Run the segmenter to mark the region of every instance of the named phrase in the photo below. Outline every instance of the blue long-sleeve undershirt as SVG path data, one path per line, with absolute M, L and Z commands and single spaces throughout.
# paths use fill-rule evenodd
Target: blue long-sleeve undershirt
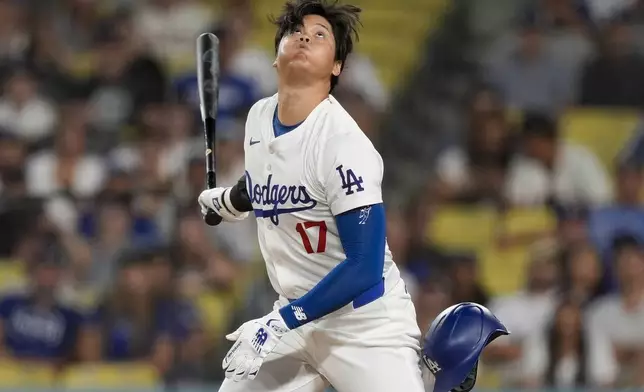
M 375 205 L 357 208 L 341 214 L 335 217 L 340 239 L 347 258 L 335 267 L 305 295 L 280 309 L 280 313 L 287 326 L 292 329 L 322 317 L 352 302 L 357 307 L 364 305 L 382 296 L 384 289 L 383 277 L 386 228 L 386 219 L 384 205 L 380 203 Z

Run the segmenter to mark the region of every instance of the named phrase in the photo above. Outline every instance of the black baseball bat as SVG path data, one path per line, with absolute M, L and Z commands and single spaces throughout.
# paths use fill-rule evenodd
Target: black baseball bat
M 215 140 L 216 136 L 216 120 L 218 107 L 219 79 L 220 75 L 219 52 L 219 40 L 214 34 L 208 33 L 203 33 L 197 39 L 197 54 L 198 84 L 201 114 L 204 126 L 205 149 L 206 185 L 208 189 L 216 188 L 216 183 Z M 205 223 L 211 226 L 219 225 L 222 219 L 217 213 L 209 209 L 204 218 Z

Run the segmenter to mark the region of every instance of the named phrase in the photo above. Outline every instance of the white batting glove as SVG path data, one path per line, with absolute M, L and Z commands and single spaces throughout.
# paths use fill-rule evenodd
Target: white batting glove
M 247 379 L 251 380 L 255 378 L 264 360 L 274 349 L 284 334 L 290 330 L 285 323 L 278 311 L 273 311 L 263 318 L 252 320 L 245 323 L 234 332 L 230 334 L 226 335 L 226 340 L 236 341 L 225 357 L 222 363 L 226 378 L 236 381 Z
M 249 212 L 241 212 L 234 208 L 230 199 L 230 195 L 231 187 L 224 188 L 220 187 L 205 190 L 199 195 L 198 200 L 201 209 L 201 213 L 205 216 L 209 209 L 214 211 L 223 218 L 221 219 L 228 222 L 234 222 L 244 220 L 249 214 Z

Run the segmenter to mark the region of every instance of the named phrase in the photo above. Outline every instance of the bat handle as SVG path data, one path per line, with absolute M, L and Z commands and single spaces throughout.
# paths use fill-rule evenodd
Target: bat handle
M 207 225 L 212 226 L 217 226 L 222 220 L 221 216 L 219 215 L 215 212 L 213 210 L 209 209 L 204 217 L 204 220 Z
M 222 220 L 221 216 L 217 214 L 214 210 L 208 209 L 207 213 L 203 218 L 205 223 L 210 226 L 217 226 Z M 208 189 L 216 188 L 216 183 L 215 172 L 212 170 L 208 170 L 206 174 L 207 180 L 207 185 Z

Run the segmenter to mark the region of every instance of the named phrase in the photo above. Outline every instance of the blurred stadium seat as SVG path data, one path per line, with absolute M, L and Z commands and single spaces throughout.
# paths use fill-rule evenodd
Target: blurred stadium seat
M 95 364 L 88 364 L 73 366 L 67 369 L 63 375 L 61 381 L 61 386 L 67 389 L 117 389 L 131 390 L 140 389 L 151 389 L 159 386 L 160 380 L 157 372 L 155 368 L 148 364 L 142 363 L 130 363 L 116 364 L 99 363 Z
M 6 292 L 21 288 L 26 284 L 26 278 L 24 268 L 22 264 L 16 261 L 10 260 L 2 260 L 0 263 L 0 292 Z
M 199 295 L 195 302 L 200 313 L 207 336 L 212 337 L 218 337 L 228 332 L 225 328 L 228 328 L 231 321 L 230 316 L 234 308 L 235 299 L 230 295 L 222 294 L 220 295 L 208 292 Z
M 23 389 L 38 388 L 48 388 L 54 386 L 55 376 L 54 368 L 36 363 L 25 363 L 15 362 L 4 358 L 0 363 L 0 389 L 8 389 L 19 388 Z
M 493 367 L 488 365 L 483 361 L 479 365 L 477 380 L 477 390 L 500 391 L 501 383 L 501 379 L 498 370 Z
M 474 251 L 482 249 L 490 245 L 495 233 L 495 227 L 497 220 L 497 214 L 493 209 L 482 207 L 444 206 L 436 210 L 427 228 L 426 234 L 426 238 L 444 250 L 461 250 Z
M 517 292 L 524 286 L 526 269 L 527 255 L 527 247 L 518 246 L 503 249 L 491 247 L 480 253 L 479 262 L 479 268 L 483 286 L 487 289 L 489 294 L 493 296 L 511 294 Z
M 552 212 L 544 207 L 542 208 L 515 208 L 508 211 L 503 214 L 500 219 L 500 230 L 502 234 L 509 236 L 518 236 L 537 233 L 549 232 L 555 229 L 556 225 L 556 218 Z
M 614 159 L 633 133 L 639 120 L 637 111 L 593 108 L 577 108 L 567 112 L 561 119 L 561 128 L 565 139 L 584 146 L 591 150 L 611 173 L 614 166 Z

